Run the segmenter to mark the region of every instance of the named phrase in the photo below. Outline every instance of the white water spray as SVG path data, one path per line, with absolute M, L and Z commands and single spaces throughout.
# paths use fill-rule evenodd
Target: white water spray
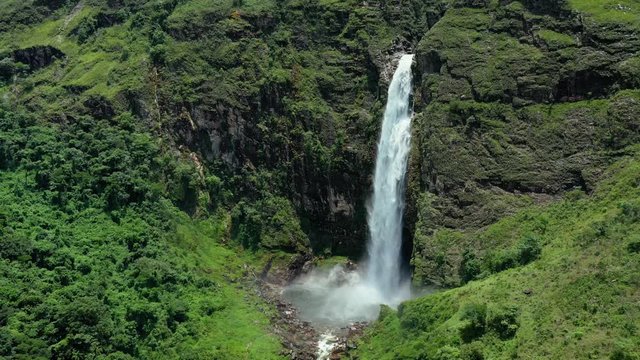
M 324 331 L 318 345 L 318 359 L 326 360 L 337 344 L 335 336 L 339 329 L 354 322 L 374 320 L 378 316 L 380 303 L 394 307 L 411 296 L 408 281 L 402 281 L 400 268 L 402 236 L 402 218 L 404 210 L 404 190 L 408 156 L 410 148 L 410 129 L 411 121 L 410 98 L 412 86 L 411 67 L 414 55 L 404 55 L 400 60 L 389 87 L 388 96 L 377 153 L 377 158 L 374 179 L 374 191 L 369 209 L 368 223 L 370 234 L 367 262 L 363 272 L 350 271 L 339 265 L 330 270 L 326 269 L 318 269 L 300 278 L 284 290 L 284 296 L 296 306 L 302 319 L 310 322 L 320 331 Z
M 404 201 L 405 179 L 408 155 L 410 150 L 411 120 L 410 98 L 412 87 L 412 79 L 411 68 L 413 55 L 403 55 L 388 90 L 388 96 L 378 149 L 374 180 L 374 192 L 368 218 L 368 224 L 370 232 L 370 240 L 368 246 L 368 261 L 366 279 L 379 293 L 384 302 L 393 305 L 399 299 L 408 297 L 408 287 L 402 286 L 400 265 L 402 237 L 402 220 L 404 209 Z

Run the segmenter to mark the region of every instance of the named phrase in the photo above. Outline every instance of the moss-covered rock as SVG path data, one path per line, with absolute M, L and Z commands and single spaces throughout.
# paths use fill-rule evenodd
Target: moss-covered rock
M 638 94 L 634 88 L 638 79 L 635 69 L 638 45 L 630 36 L 639 30 L 631 22 L 607 21 L 575 11 L 573 3 L 508 1 L 503 3 L 456 2 L 425 35 L 416 48 L 416 115 L 409 191 L 418 193 L 409 195 L 408 228 L 413 231 L 413 258 L 414 274 L 416 282 L 434 282 L 449 286 L 458 284 L 464 249 L 470 248 L 481 253 L 487 249 L 487 244 L 478 243 L 464 234 L 491 224 L 502 217 L 530 204 L 547 202 L 574 188 L 590 193 L 601 171 L 615 156 L 615 151 L 638 141 L 636 121 Z

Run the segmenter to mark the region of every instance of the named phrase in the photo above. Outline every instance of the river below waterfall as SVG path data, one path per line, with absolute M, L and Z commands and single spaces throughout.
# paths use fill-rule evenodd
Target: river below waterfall
M 315 330 L 318 335 L 317 346 L 317 360 L 328 359 L 332 352 L 345 345 L 352 336 L 361 334 L 364 328 L 368 323 L 377 319 L 382 303 L 395 308 L 400 302 L 408 299 L 403 295 L 391 301 L 380 297 L 375 289 L 368 288 L 367 283 L 362 281 L 363 271 L 353 268 L 353 264 L 349 263 L 330 267 L 317 268 L 308 273 L 301 276 L 288 286 L 282 289 L 281 295 L 284 301 L 291 304 L 297 311 L 296 315 L 301 321 L 308 322 Z M 414 288 L 409 291 L 409 284 L 405 284 L 408 293 L 414 296 L 422 296 L 435 292 L 437 288 Z

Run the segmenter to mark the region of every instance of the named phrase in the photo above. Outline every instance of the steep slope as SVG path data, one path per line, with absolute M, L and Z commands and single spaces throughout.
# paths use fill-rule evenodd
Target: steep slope
M 370 167 L 380 112 L 379 81 L 384 81 L 390 55 L 408 45 L 414 24 L 426 23 L 426 17 L 378 3 L 339 2 L 159 1 L 35 1 L 4 1 L 0 16 L 0 87 L 2 114 L 0 161 L 2 191 L 2 283 L 1 310 L 2 356 L 13 358 L 84 358 L 90 356 L 116 358 L 276 358 L 281 349 L 266 323 L 272 311 L 244 288 L 252 278 L 252 264 L 242 264 L 227 247 L 309 253 L 311 245 L 319 252 L 359 255 L 364 238 L 364 202 L 369 174 L 359 167 Z
M 435 25 L 424 36 L 416 49 L 417 77 L 416 112 L 409 195 L 412 199 L 407 221 L 414 243 L 413 262 L 417 281 L 432 282 L 447 286 L 460 284 L 459 269 L 465 249 L 478 256 L 495 245 L 462 234 L 484 227 L 521 208 L 558 199 L 567 191 L 575 189 L 591 192 L 601 173 L 619 154 L 620 148 L 640 142 L 639 103 L 636 90 L 640 83 L 637 62 L 640 49 L 638 20 L 629 14 L 638 14 L 637 4 L 617 9 L 613 2 L 597 5 L 579 1 L 561 2 L 454 2 Z
M 228 238 L 230 216 L 221 210 L 202 220 L 192 220 L 174 205 L 181 202 L 183 193 L 191 190 L 185 182 L 193 168 L 188 161 L 168 158 L 154 139 L 122 116 L 114 123 L 83 116 L 75 118 L 72 124 L 60 125 L 38 120 L 29 115 L 0 109 L 0 357 L 11 359 L 85 358 L 90 357 L 117 359 L 147 358 L 158 359 L 189 358 L 252 359 L 279 358 L 279 340 L 270 334 L 269 319 L 274 311 L 259 299 L 249 285 L 251 268 L 222 243 Z
M 370 329 L 356 355 L 363 359 L 504 359 L 511 358 L 534 359 L 544 358 L 565 359 L 609 358 L 614 359 L 634 359 L 639 356 L 640 288 L 640 155 L 636 146 L 607 170 L 591 196 L 577 190 L 567 195 L 565 200 L 548 206 L 533 207 L 503 219 L 472 235 L 478 238 L 496 244 L 517 243 L 507 248 L 493 248 L 490 255 L 481 261 L 476 259 L 466 261 L 467 269 L 476 268 L 482 274 L 479 279 L 461 287 L 404 303 L 396 312 L 386 309 L 381 312 L 381 320 Z
M 149 0 L 4 1 L 0 14 L 0 273 L 0 354 L 7 357 L 214 358 L 277 358 L 280 348 L 266 324 L 272 310 L 251 295 L 252 266 L 234 256 L 235 249 L 306 254 L 361 256 L 366 235 L 366 203 L 386 86 L 399 53 L 416 52 L 414 133 L 409 176 L 405 255 L 411 259 L 415 282 L 462 287 L 408 303 L 397 314 L 389 313 L 372 329 L 359 353 L 362 358 L 504 357 L 561 357 L 563 346 L 569 355 L 633 357 L 637 304 L 636 187 L 634 175 L 619 167 L 637 168 L 635 144 L 640 140 L 639 10 L 635 1 L 356 0 Z M 621 269 L 612 262 L 614 256 L 628 265 Z M 603 287 L 615 278 L 619 286 Z
M 180 1 L 88 1 L 10 2 L 2 14 L 1 24 L 7 31 L 0 34 L 4 102 L 20 103 L 53 119 L 64 119 L 66 108 L 78 105 L 97 117 L 108 118 L 127 111 L 221 179 L 219 186 L 228 204 L 235 205 L 233 238 L 249 246 L 292 251 L 310 245 L 319 253 L 360 256 L 365 237 L 365 206 L 370 172 L 373 157 L 386 84 L 393 69 L 393 54 L 410 49 L 438 12 L 416 0 L 406 7 L 381 1 L 220 1 L 202 0 Z M 271 203 L 275 215 L 280 209 L 297 219 L 281 242 L 260 229 L 283 226 L 253 213 Z M 195 198 L 183 205 L 192 214 L 198 206 Z

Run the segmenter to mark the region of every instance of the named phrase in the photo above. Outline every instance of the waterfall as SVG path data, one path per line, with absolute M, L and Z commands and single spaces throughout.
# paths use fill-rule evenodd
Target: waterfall
M 400 268 L 402 236 L 402 219 L 404 207 L 404 189 L 408 155 L 410 148 L 410 132 L 411 112 L 410 108 L 412 55 L 406 55 L 401 58 L 388 90 L 388 98 L 381 131 L 374 177 L 374 190 L 369 209 L 368 223 L 370 234 L 367 265 L 356 271 L 350 270 L 339 264 L 330 269 L 319 268 L 301 276 L 283 290 L 283 296 L 297 307 L 300 318 L 313 324 L 323 335 L 319 342 L 318 359 L 326 359 L 338 342 L 331 339 L 346 326 L 355 322 L 373 320 L 378 316 L 381 303 L 394 307 L 411 296 L 408 281 L 402 281 Z
M 370 235 L 368 246 L 368 260 L 366 272 L 366 278 L 370 285 L 375 288 L 386 302 L 390 301 L 392 297 L 396 298 L 401 290 L 400 268 L 402 235 L 402 220 L 404 209 L 404 200 L 405 180 L 408 156 L 410 150 L 411 120 L 410 98 L 412 86 L 411 67 L 414 55 L 404 55 L 400 60 L 389 87 L 388 96 L 377 153 L 377 157 L 374 178 L 374 190 L 371 205 L 369 209 L 368 220 Z

